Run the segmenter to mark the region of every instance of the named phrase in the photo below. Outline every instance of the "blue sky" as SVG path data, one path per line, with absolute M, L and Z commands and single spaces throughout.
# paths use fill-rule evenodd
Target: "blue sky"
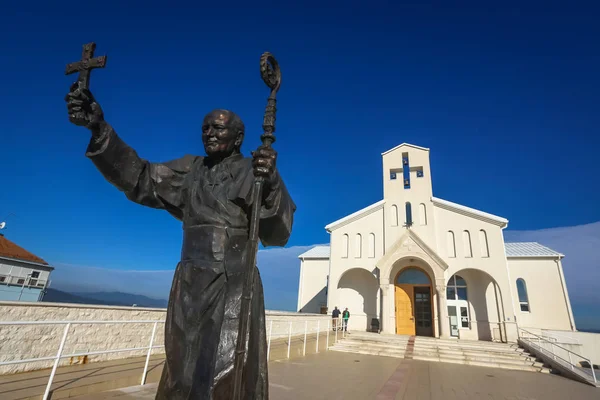
M 0 80 L 0 166 L 3 171 L 0 194 L 0 218 L 9 213 L 6 236 L 52 262 L 120 269 L 161 270 L 174 268 L 181 246 L 181 225 L 165 213 L 133 204 L 103 179 L 84 155 L 89 136 L 86 130 L 69 124 L 63 99 L 74 76 L 64 77 L 64 64 L 79 60 L 82 43 L 97 41 L 97 55 L 108 54 L 108 67 L 93 73 L 91 87 L 115 130 L 145 158 L 162 162 L 189 153 L 203 153 L 199 126 L 204 115 L 213 108 L 229 108 L 241 115 L 248 129 L 243 152 L 247 153 L 258 145 L 267 91 L 258 73 L 258 60 L 263 51 L 272 51 L 282 66 L 283 82 L 278 98 L 277 135 L 278 166 L 298 207 L 290 247 L 327 242 L 326 224 L 381 199 L 382 189 L 380 153 L 405 141 L 430 148 L 435 196 L 509 218 L 511 230 L 530 230 L 586 224 L 600 220 L 597 151 L 600 144 L 600 98 L 599 10 L 595 6 L 503 3 L 503 8 L 466 1 L 459 10 L 439 4 L 401 5 L 396 2 L 298 2 L 284 6 L 266 2 L 236 6 L 214 2 L 34 2 L 4 4 L 0 19 Z

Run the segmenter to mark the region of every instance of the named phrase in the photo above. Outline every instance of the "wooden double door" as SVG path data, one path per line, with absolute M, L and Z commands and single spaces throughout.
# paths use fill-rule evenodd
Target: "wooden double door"
M 430 285 L 407 284 L 395 284 L 396 333 L 404 335 L 433 336 L 433 320 L 432 291 Z

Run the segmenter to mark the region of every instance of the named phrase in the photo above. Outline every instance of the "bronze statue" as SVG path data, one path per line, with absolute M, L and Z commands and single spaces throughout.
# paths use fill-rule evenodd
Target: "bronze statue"
M 89 90 L 89 86 L 80 79 L 72 85 L 66 99 L 70 122 L 91 130 L 92 137 L 86 153 L 106 179 L 124 193 L 128 199 L 146 206 L 165 210 L 183 223 L 183 239 L 181 260 L 176 267 L 169 300 L 165 330 L 166 360 L 156 399 L 174 400 L 185 399 L 232 399 L 234 395 L 234 362 L 239 328 L 247 332 L 237 350 L 242 375 L 240 392 L 243 399 L 268 399 L 268 380 L 264 301 L 262 283 L 257 269 L 253 265 L 252 274 L 245 274 L 249 262 L 254 263 L 256 244 L 252 244 L 251 219 L 256 216 L 256 233 L 264 246 L 285 246 L 291 233 L 295 206 L 276 168 L 277 154 L 270 146 L 274 139 L 275 94 L 280 84 L 273 85 L 265 117 L 263 144 L 247 159 L 239 152 L 244 136 L 244 125 L 239 116 L 228 110 L 217 109 L 206 115 L 202 125 L 202 139 L 207 156 L 188 155 L 165 163 L 152 163 L 142 158 L 118 136 L 110 124 L 105 121 L 102 109 Z M 279 72 L 276 67 L 262 74 L 268 85 Z M 242 302 L 242 292 L 245 279 L 249 281 L 247 297 L 251 302 Z M 79 71 L 84 71 L 89 82 L 89 69 L 84 65 Z M 240 311 L 248 306 L 246 316 Z M 246 328 L 242 320 L 248 316 Z M 253 207 L 260 211 L 253 215 Z M 257 204 L 256 197 L 263 203 Z

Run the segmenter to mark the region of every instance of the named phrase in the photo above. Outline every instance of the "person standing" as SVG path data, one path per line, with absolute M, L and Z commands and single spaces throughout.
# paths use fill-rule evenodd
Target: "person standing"
M 345 309 L 342 315 L 343 323 L 343 327 L 344 331 L 347 331 L 348 322 L 350 315 L 350 314 L 347 307 Z
M 338 321 L 340 314 L 340 310 L 335 306 L 333 311 L 332 312 L 332 317 L 333 329 L 334 331 L 338 329 Z

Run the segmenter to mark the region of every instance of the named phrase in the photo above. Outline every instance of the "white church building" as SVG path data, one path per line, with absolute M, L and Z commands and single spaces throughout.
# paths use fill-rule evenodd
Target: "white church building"
M 503 232 L 508 223 L 507 219 L 445 200 L 433 196 L 429 154 L 429 149 L 405 143 L 383 153 L 383 200 L 329 224 L 325 228 L 330 234 L 330 246 L 317 246 L 300 255 L 300 269 L 298 311 L 309 313 L 331 313 L 334 307 L 350 310 L 349 330 L 364 331 L 378 326 L 382 333 L 509 342 L 517 340 L 517 326 L 524 328 L 576 330 L 561 262 L 563 255 L 537 243 L 505 243 Z

